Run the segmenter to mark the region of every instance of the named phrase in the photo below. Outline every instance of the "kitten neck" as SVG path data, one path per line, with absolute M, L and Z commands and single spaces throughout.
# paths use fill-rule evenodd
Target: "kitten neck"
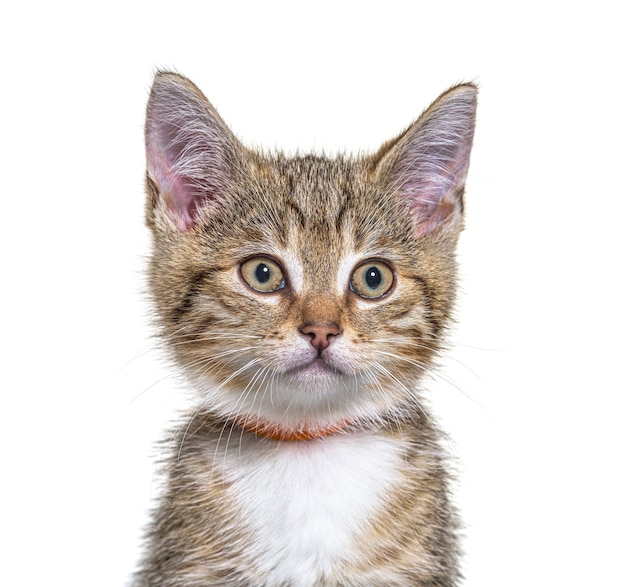
M 344 430 L 351 425 L 351 421 L 343 420 L 327 426 L 319 425 L 314 426 L 303 424 L 296 427 L 288 428 L 276 423 L 253 416 L 247 416 L 243 418 L 236 419 L 236 423 L 242 428 L 248 432 L 252 433 L 259 437 L 277 441 L 305 441 L 323 438 L 327 437 Z

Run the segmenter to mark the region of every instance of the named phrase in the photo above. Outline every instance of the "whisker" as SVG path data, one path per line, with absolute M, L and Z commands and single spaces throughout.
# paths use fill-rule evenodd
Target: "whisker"
M 224 432 L 227 425 L 230 421 L 230 429 L 226 441 L 226 445 L 224 451 L 224 467 L 226 467 L 226 460 L 232 434 L 235 428 L 236 422 L 239 416 L 247 398 L 251 392 L 254 385 L 262 373 L 267 370 L 267 367 L 262 367 L 256 371 L 239 396 L 229 415 L 226 420 L 222 429 L 222 433 Z M 221 439 L 222 434 L 220 434 Z
M 172 346 L 177 346 L 188 345 L 205 342 L 219 342 L 232 340 L 237 341 L 247 339 L 261 340 L 263 338 L 259 336 L 248 335 L 226 336 L 228 335 L 218 336 L 213 335 L 209 336 L 194 336 L 191 338 L 187 335 L 179 337 L 183 340 L 169 341 L 167 342 Z
M 386 368 L 378 362 L 374 362 L 372 365 L 376 370 L 389 378 L 405 392 L 407 396 L 420 411 L 432 426 L 435 427 L 435 425 L 428 413 L 423 407 L 415 391 L 409 388 Z
M 259 347 L 255 346 L 253 347 L 241 347 L 201 357 L 193 361 L 184 363 L 183 368 L 191 372 L 196 376 L 206 375 L 214 371 L 223 366 L 218 359 L 224 359 L 236 355 L 235 359 L 239 359 L 239 353 L 250 350 L 254 350 Z M 234 360 L 231 364 L 236 362 Z
M 236 421 L 246 401 L 247 400 L 260 377 L 268 371 L 268 367 L 262 367 L 256 371 L 240 394 L 228 418 Z M 255 398 L 258 393 L 258 387 L 252 401 L 251 410 L 254 405 Z M 236 415 L 234 413 L 236 409 Z
M 453 387 L 479 408 L 485 409 L 473 398 L 453 379 L 435 367 L 434 369 L 430 369 L 429 375 L 440 380 Z M 391 357 L 395 359 L 403 361 L 416 366 L 421 369 L 426 369 L 427 366 L 413 359 L 394 353 L 374 349 L 374 352 Z M 458 363 L 467 368 L 470 373 L 474 373 L 471 369 L 465 365 L 461 361 L 457 361 Z
M 246 370 L 252 366 L 260 362 L 260 359 L 254 358 L 244 365 L 238 369 L 233 372 L 219 383 L 214 389 L 214 393 L 218 392 L 231 381 Z M 181 440 L 179 449 L 178 454 L 178 458 L 180 458 L 180 455 L 184 441 L 191 425 L 193 417 L 188 424 Z M 200 411 L 200 409 L 195 412 L 194 418 Z M 207 399 L 203 404 L 203 409 L 206 404 Z

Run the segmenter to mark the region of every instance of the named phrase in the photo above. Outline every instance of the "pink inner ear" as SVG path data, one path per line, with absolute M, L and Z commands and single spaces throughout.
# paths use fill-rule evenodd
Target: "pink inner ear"
M 438 183 L 433 181 L 425 181 L 421 182 L 415 182 L 406 184 L 403 189 L 409 196 L 410 206 L 418 218 L 423 219 L 430 217 L 437 207 L 443 195 L 443 191 Z
M 441 225 L 453 212 L 455 208 L 455 203 L 451 201 L 441 200 L 434 208 L 429 205 L 429 210 L 425 210 L 418 204 L 414 209 L 414 214 L 418 217 L 417 231 L 418 235 L 424 235 L 433 231 Z
M 403 188 L 409 208 L 417 222 L 417 235 L 424 235 L 433 231 L 447 219 L 453 212 L 457 204 L 454 192 L 454 186 L 447 185 L 440 177 L 439 181 L 433 180 L 424 180 L 406 184 Z
M 160 149 L 149 144 L 147 151 L 149 172 L 155 182 L 160 197 L 172 214 L 180 230 L 188 230 L 194 223 L 198 206 L 196 197 L 192 186 L 182 177 L 172 169 L 172 164 L 167 162 L 167 155 Z

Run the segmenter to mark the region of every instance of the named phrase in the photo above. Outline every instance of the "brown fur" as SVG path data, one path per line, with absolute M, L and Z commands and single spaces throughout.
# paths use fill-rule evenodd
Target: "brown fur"
M 374 155 L 361 157 L 284 156 L 248 150 L 239 143 L 196 87 L 180 75 L 158 74 L 147 111 L 148 187 L 147 220 L 153 234 L 150 286 L 162 334 L 175 361 L 200 392 L 201 402 L 178 433 L 165 466 L 167 486 L 148 534 L 146 554 L 135 583 L 137 587 L 157 586 L 266 585 L 249 551 L 251 537 L 238 515 L 221 463 L 226 450 L 245 451 L 271 441 L 239 428 L 226 408 L 210 402 L 204 388 L 208 379 L 219 384 L 223 395 L 263 389 L 257 365 L 272 374 L 278 369 L 285 345 L 305 323 L 338 324 L 365 364 L 353 366 L 364 397 L 342 399 L 345 407 L 324 411 L 311 408 L 311 417 L 331 424 L 342 409 L 351 416 L 352 426 L 341 433 L 364 432 L 392 437 L 404 446 L 403 481 L 388 494 L 381 509 L 353 539 L 353 556 L 337 564 L 331 575 L 320 576 L 315 585 L 453 586 L 458 582 L 457 518 L 448 498 L 448 474 L 437 431 L 427 415 L 421 397 L 420 382 L 442 348 L 444 331 L 450 322 L 456 287 L 455 245 L 462 226 L 463 190 L 473 129 L 475 87 L 462 85 L 445 94 L 409 129 Z M 348 287 L 338 292 L 335 284 L 342 256 L 348 251 L 366 252 L 366 257 L 384 260 L 394 269 L 395 286 L 384 299 L 363 302 Z M 276 251 L 300 257 L 302 289 L 296 293 L 287 274 L 287 286 L 276 293 L 259 295 L 244 284 L 237 268 L 246 259 Z M 165 112 L 172 117 L 167 101 L 189 105 L 189 119 L 203 117 L 212 135 L 198 138 L 178 120 L 162 131 Z M 437 142 L 437 129 L 448 124 L 452 107 L 462 110 L 464 138 Z M 414 186 L 428 186 L 431 176 L 447 174 L 442 198 L 432 205 L 420 200 Z M 176 168 L 181 153 L 159 168 L 162 144 L 173 144 L 172 137 L 188 146 L 184 156 L 194 158 L 186 169 Z M 175 180 L 182 176 L 186 182 L 182 199 Z M 377 362 L 381 369 L 368 371 L 368 363 Z M 254 359 L 254 369 L 243 366 Z

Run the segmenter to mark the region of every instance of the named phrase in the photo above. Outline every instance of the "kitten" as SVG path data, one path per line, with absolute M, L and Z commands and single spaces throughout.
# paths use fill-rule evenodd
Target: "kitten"
M 373 155 L 358 157 L 287 156 L 251 151 L 238 141 L 201 92 L 188 79 L 165 71 L 156 75 L 147 107 L 147 222 L 154 236 L 149 282 L 162 334 L 172 356 L 198 394 L 198 404 L 176 435 L 165 468 L 167 486 L 148 532 L 146 554 L 135 580 L 136 587 L 211 586 L 450 586 L 459 583 L 457 517 L 448 496 L 449 478 L 438 432 L 421 401 L 421 381 L 434 362 L 450 319 L 456 284 L 455 246 L 462 226 L 463 194 L 474 130 L 476 88 L 469 84 L 456 86 L 442 95 L 412 126 Z

